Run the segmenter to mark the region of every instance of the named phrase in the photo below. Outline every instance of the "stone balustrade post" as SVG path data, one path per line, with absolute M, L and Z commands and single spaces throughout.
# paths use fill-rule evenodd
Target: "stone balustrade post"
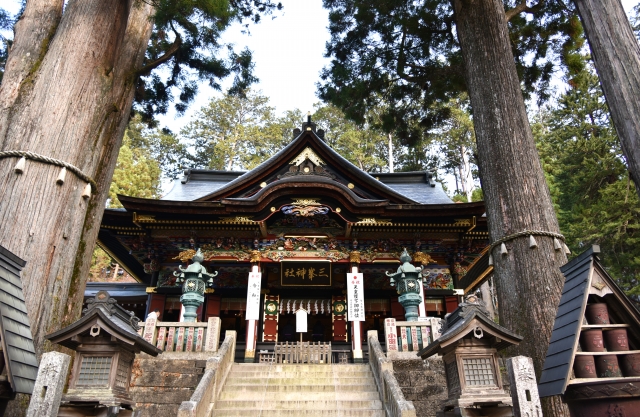
M 517 356 L 507 359 L 506 363 L 508 375 L 510 383 L 510 388 L 513 405 L 514 417 L 542 417 L 542 411 L 532 358 L 523 356 Z
M 68 372 L 70 361 L 70 356 L 59 352 L 48 352 L 43 354 L 40 364 L 33 392 L 27 412 L 26 417 L 54 417 L 58 416 L 61 399 Z

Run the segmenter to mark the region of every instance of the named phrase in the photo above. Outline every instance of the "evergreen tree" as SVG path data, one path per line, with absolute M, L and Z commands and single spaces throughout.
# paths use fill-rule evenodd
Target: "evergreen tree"
M 472 108 L 478 152 L 478 161 L 486 205 L 491 240 L 507 239 L 508 255 L 501 256 L 494 250 L 494 278 L 498 292 L 500 315 L 505 325 L 524 337 L 524 342 L 510 352 L 532 357 L 538 376 L 543 364 L 564 280 L 558 268 L 566 262 L 566 254 L 554 250 L 553 239 L 540 236 L 537 250 L 530 250 L 527 239 L 510 237 L 524 230 L 540 230 L 558 234 L 559 229 L 552 202 L 535 146 L 523 99 L 523 88 L 537 90 L 543 98 L 546 85 L 553 67 L 545 58 L 553 51 L 571 54 L 577 43 L 573 37 L 572 15 L 562 2 L 541 2 L 532 6 L 524 2 L 514 4 L 493 0 L 454 0 L 450 2 L 427 0 L 415 2 L 397 1 L 325 0 L 325 6 L 330 8 L 330 29 L 333 35 L 326 54 L 333 58 L 330 68 L 322 73 L 325 84 L 320 86 L 320 97 L 339 106 L 353 119 L 360 119 L 378 95 L 391 103 L 386 126 L 394 126 L 400 137 L 410 143 L 421 137 L 408 121 L 417 121 L 423 130 L 450 116 L 446 111 L 428 112 L 433 103 L 442 103 L 463 91 L 468 91 Z M 546 417 L 568 415 L 568 410 L 558 397 L 544 399 L 543 410 Z
M 44 351 L 44 336 L 77 319 L 93 250 L 118 153 L 135 96 L 139 107 L 146 116 L 166 110 L 175 87 L 180 92 L 174 100 L 177 111 L 182 111 L 195 94 L 198 79 L 203 79 L 216 87 L 221 77 L 234 76 L 233 92 L 241 94 L 253 81 L 251 56 L 247 51 L 225 54 L 219 36 L 233 20 L 254 21 L 279 6 L 268 1 L 238 0 L 198 0 L 190 1 L 144 0 L 106 2 L 102 0 L 63 1 L 55 0 L 29 0 L 14 27 L 14 35 L 0 87 L 0 151 L 29 151 L 76 166 L 88 177 L 68 175 L 63 187 L 50 184 L 61 168 L 52 164 L 30 163 L 22 176 L 12 175 L 16 158 L 0 158 L 0 188 L 8 191 L 0 200 L 0 244 L 28 262 L 21 275 L 27 308 L 30 313 L 35 348 L 38 356 Z M 89 176 L 94 181 L 92 198 L 81 197 Z M 55 293 L 57 302 L 50 303 L 50 295 Z M 28 218 L 30 222 L 17 222 L 17 218 Z M 63 232 L 67 224 L 75 227 Z
M 387 132 L 393 131 L 401 140 L 412 144 L 420 140 L 422 131 L 431 128 L 449 116 L 447 107 L 442 105 L 468 89 L 452 1 L 437 0 L 404 1 L 390 0 L 323 0 L 329 12 L 331 40 L 327 45 L 326 55 L 332 58 L 331 64 L 321 72 L 322 83 L 318 85 L 319 95 L 325 102 L 332 103 L 342 109 L 348 118 L 360 123 L 364 122 L 367 112 L 374 107 L 385 107 L 382 129 Z M 535 93 L 541 99 L 548 97 L 549 80 L 560 56 L 565 64 L 582 44 L 581 32 L 576 31 L 577 18 L 565 3 L 557 1 L 540 1 L 528 6 L 526 2 L 506 0 L 504 18 L 508 22 L 510 39 L 514 60 L 525 94 Z
M 181 172 L 183 166 L 187 164 L 188 154 L 187 148 L 184 143 L 180 142 L 177 136 L 167 129 L 153 128 L 148 128 L 140 114 L 136 113 L 129 123 L 127 128 L 126 135 L 129 139 L 129 148 L 137 150 L 147 158 L 155 161 L 162 172 L 162 176 L 166 179 L 175 179 Z
M 5 32 L 10 30 L 13 26 L 16 20 L 4 9 L 0 8 L 0 81 L 1 83 L 4 72 L 7 57 L 8 53 L 11 43 L 11 39 L 3 35 L 1 32 Z
M 328 144 L 338 153 L 365 172 L 381 172 L 388 171 L 389 163 L 387 136 L 379 130 L 375 126 L 370 120 L 374 116 L 371 111 L 362 123 L 358 124 L 347 119 L 342 111 L 333 105 L 316 106 L 314 117 L 319 129 L 325 130 L 325 137 Z
M 586 69 L 573 77 L 570 89 L 558 99 L 557 105 L 543 114 L 535 125 L 538 147 L 556 207 L 561 228 L 572 251 L 577 254 L 594 243 L 601 246 L 604 265 L 625 291 L 636 300 L 640 300 L 640 287 L 637 280 L 640 275 L 640 202 L 631 181 L 619 141 L 609 116 L 609 112 L 597 76 Z
M 132 140 L 129 138 L 127 130 L 124 137 L 122 146 L 121 146 L 109 191 L 108 208 L 117 208 L 122 206 L 117 198 L 118 194 L 129 196 L 145 198 L 159 198 L 161 194 L 160 182 L 161 170 L 158 163 L 148 155 L 145 149 L 132 147 Z
M 478 175 L 477 164 L 475 157 L 477 151 L 475 134 L 469 108 L 468 98 L 465 93 L 461 95 L 450 100 L 442 105 L 447 108 L 449 116 L 440 123 L 436 128 L 431 130 L 428 134 L 431 144 L 429 152 L 439 162 L 439 169 L 454 176 L 456 185 L 454 196 L 458 196 L 455 201 L 473 202 L 473 193 L 476 188 L 475 183 Z
M 276 121 L 273 107 L 269 106 L 267 97 L 254 92 L 248 92 L 242 96 L 228 95 L 210 101 L 208 105 L 201 108 L 194 117 L 181 131 L 181 135 L 195 150 L 190 162 L 192 167 L 220 170 L 245 170 L 253 168 L 275 153 L 278 149 L 274 145 L 282 142 L 282 136 L 271 137 L 270 134 L 282 135 L 281 131 L 275 130 L 273 125 Z
M 636 191 L 640 196 L 640 101 L 638 97 L 640 90 L 640 49 L 634 32 L 620 0 L 574 0 L 590 47 L 591 53 L 610 111 L 612 122 L 616 129 L 631 175 L 636 187 Z

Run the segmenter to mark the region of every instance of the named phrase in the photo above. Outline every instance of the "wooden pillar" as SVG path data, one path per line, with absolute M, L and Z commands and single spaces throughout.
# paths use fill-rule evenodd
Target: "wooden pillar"
M 147 310 L 145 316 L 145 320 L 147 315 L 151 312 L 155 310 L 159 310 L 162 315 L 164 312 L 165 306 L 166 296 L 162 294 L 149 293 L 147 303 Z M 161 315 L 161 321 L 163 321 L 163 317 Z
M 351 321 L 351 334 L 352 348 L 353 358 L 354 362 L 358 363 L 363 361 L 362 338 L 362 327 L 360 321 Z M 357 264 L 352 264 L 351 274 L 359 274 L 359 269 Z M 350 314 L 350 312 L 347 313 Z
M 420 289 L 420 292 L 421 302 L 419 306 L 419 319 L 421 318 L 425 318 L 427 317 L 425 305 L 425 301 L 424 288 L 422 280 L 418 280 L 418 284 Z
M 245 313 L 247 314 L 246 327 L 246 344 L 244 362 L 248 362 L 251 363 L 255 361 L 255 354 L 257 338 L 257 333 L 258 315 L 255 315 L 256 318 L 251 318 L 254 316 L 250 316 L 250 303 L 253 302 L 250 296 L 251 292 L 256 291 L 260 297 L 260 282 L 258 282 L 258 289 L 252 287 L 251 279 L 250 277 L 249 287 L 247 290 L 247 305 Z M 256 274 L 260 275 L 260 266 L 258 261 L 252 264 L 251 275 Z M 258 278 L 259 281 L 262 278 Z

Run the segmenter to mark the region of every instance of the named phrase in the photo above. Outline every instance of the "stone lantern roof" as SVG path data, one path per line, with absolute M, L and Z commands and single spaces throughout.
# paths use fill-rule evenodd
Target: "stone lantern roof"
M 454 349 L 457 342 L 466 337 L 472 335 L 477 338 L 485 340 L 489 346 L 501 350 L 510 346 L 519 344 L 522 339 L 522 337 L 503 327 L 494 322 L 489 316 L 483 300 L 474 295 L 469 295 L 465 300 L 456 310 L 447 317 L 443 323 L 442 333 L 440 337 L 432 343 L 417 353 L 423 360 L 436 354 L 444 355 Z
M 83 310 L 83 316 L 76 322 L 58 331 L 46 336 L 50 341 L 74 350 L 82 343 L 82 339 L 77 336 L 94 335 L 96 326 L 102 331 L 109 333 L 116 342 L 127 350 L 136 353 L 143 352 L 156 357 L 162 351 L 143 339 L 138 333 L 140 320 L 131 313 L 118 305 L 115 299 L 111 298 L 107 291 L 99 291 L 93 299 L 87 300 L 88 307 Z

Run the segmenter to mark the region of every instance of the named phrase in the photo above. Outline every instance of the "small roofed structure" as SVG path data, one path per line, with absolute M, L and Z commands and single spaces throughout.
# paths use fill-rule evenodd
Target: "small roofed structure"
M 442 404 L 443 410 L 437 413 L 438 417 L 466 415 L 464 410 L 481 408 L 483 416 L 511 416 L 512 399 L 503 389 L 498 362 L 497 351 L 520 343 L 522 337 L 499 325 L 490 318 L 483 300 L 474 295 L 469 295 L 461 305 L 444 320 L 441 337 L 417 353 L 423 360 L 437 354 L 442 355 L 445 366 L 448 394 L 448 399 Z
M 560 395 L 568 405 L 571 415 L 590 416 L 613 415 L 640 416 L 640 312 L 599 262 L 600 247 L 594 244 L 591 248 L 561 267 L 565 281 L 545 361 L 538 386 L 540 397 Z
M 119 306 L 107 291 L 99 291 L 94 298 L 87 301 L 88 307 L 83 310 L 83 317 L 69 326 L 47 336 L 51 342 L 67 347 L 77 352 L 75 359 L 67 393 L 63 396 L 61 409 L 69 415 L 86 415 L 90 408 L 92 415 L 105 415 L 111 409 L 118 407 L 130 411 L 135 403 L 129 395 L 129 388 L 132 366 L 135 354 L 143 352 L 156 357 L 162 351 L 144 340 L 139 334 L 138 318 L 132 313 Z

